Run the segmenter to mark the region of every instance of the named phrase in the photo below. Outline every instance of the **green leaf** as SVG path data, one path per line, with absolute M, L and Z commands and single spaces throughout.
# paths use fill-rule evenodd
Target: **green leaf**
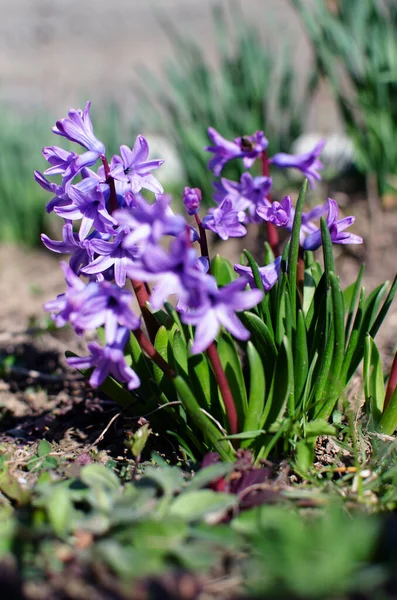
M 264 412 L 262 416 L 261 429 L 268 430 L 271 425 L 282 418 L 286 410 L 287 406 L 293 410 L 294 398 L 294 385 L 293 362 L 291 348 L 289 340 L 285 337 L 281 346 L 274 370 L 270 390 L 265 405 Z
M 329 423 L 326 419 L 319 418 L 311 421 L 306 424 L 304 430 L 304 434 L 306 439 L 315 438 L 321 435 L 334 436 L 336 435 L 337 431 L 335 427 Z
M 176 328 L 176 329 L 172 331 L 170 337 L 172 352 L 174 358 L 174 362 L 177 372 L 182 376 L 187 378 L 189 373 L 188 366 L 188 351 L 182 334 L 180 330 Z
M 233 460 L 233 451 L 228 442 L 221 439 L 222 434 L 212 421 L 203 413 L 196 399 L 185 380 L 178 375 L 173 381 L 179 397 L 188 415 L 193 428 L 198 431 L 202 432 L 210 450 L 214 450 L 218 452 L 223 460 Z
M 238 504 L 238 498 L 235 494 L 230 494 L 208 490 L 199 490 L 195 491 L 187 491 L 179 495 L 172 503 L 170 507 L 170 514 L 191 522 L 200 520 L 213 515 L 220 518 L 229 510 Z
M 50 453 L 52 448 L 50 443 L 46 440 L 41 440 L 39 443 L 37 453 L 38 457 L 43 457 Z
M 378 426 L 378 431 L 381 433 L 392 436 L 395 432 L 397 428 L 397 387 L 396 387 L 388 405 L 386 409 L 383 414 Z
M 235 343 L 231 335 L 227 332 L 223 332 L 220 337 L 217 349 L 222 365 L 232 393 L 238 417 L 239 423 L 244 423 L 245 416 L 248 405 L 246 387 L 240 360 Z
M 208 359 L 204 353 L 192 355 L 188 355 L 188 367 L 193 390 L 200 405 L 207 410 L 211 410 L 211 406 L 217 392 L 217 387 L 212 372 L 208 363 Z
M 354 282 L 344 290 L 343 294 L 344 298 L 344 304 L 349 306 L 349 310 L 346 323 L 345 332 L 345 337 L 346 341 L 348 340 L 353 322 L 354 313 L 356 309 L 357 302 L 359 298 L 361 286 L 362 279 L 365 267 L 366 266 L 362 265 L 359 272 L 358 276 L 355 282 Z
M 258 306 L 259 314 L 264 322 L 266 323 L 269 330 L 273 333 L 272 323 L 267 301 L 266 300 L 266 295 L 263 284 L 260 274 L 258 265 L 251 253 L 247 250 L 244 250 L 244 253 L 251 268 L 255 284 L 255 287 L 264 292 L 264 297 Z
M 57 536 L 64 537 L 69 530 L 72 516 L 73 514 L 73 505 L 71 499 L 66 490 L 61 487 L 55 487 L 46 505 L 49 522 Z
M 315 449 L 315 442 L 316 438 L 312 439 L 302 439 L 297 442 L 296 447 L 296 465 L 299 473 L 306 474 L 310 470 L 313 465 L 315 456 L 314 447 Z
M 327 279 L 327 285 L 329 285 L 329 276 L 331 272 L 336 273 L 333 251 L 331 238 L 327 223 L 324 217 L 321 217 L 320 222 L 322 242 L 323 253 L 324 261 L 324 269 Z
M 370 330 L 370 334 L 372 338 L 374 338 L 380 327 L 389 309 L 397 291 L 397 274 L 393 281 L 393 283 L 385 301 L 375 320 L 371 326 Z
M 166 362 L 170 363 L 173 357 L 169 337 L 169 331 L 163 326 L 161 326 L 158 331 L 156 336 L 154 345 L 156 349 Z M 169 401 L 177 402 L 177 398 L 172 383 L 168 377 L 158 366 L 153 363 L 153 369 L 155 380 Z
M 170 497 L 172 496 L 181 490 L 184 484 L 184 480 L 182 472 L 180 468 L 175 466 L 170 466 L 166 466 L 158 467 L 150 466 L 145 469 L 144 475 L 140 481 L 142 485 L 147 480 L 154 481 L 161 489 L 164 495 Z
M 307 189 L 308 180 L 306 178 L 302 185 L 300 193 L 296 204 L 293 224 L 289 248 L 288 259 L 288 273 L 290 288 L 290 294 L 292 314 L 294 321 L 296 317 L 296 302 L 297 280 L 297 272 L 299 252 L 300 242 L 300 233 L 302 217 L 303 207 L 305 200 Z
M 218 254 L 211 260 L 211 273 L 215 278 L 217 282 L 219 287 L 225 286 L 232 281 L 237 278 L 237 274 L 234 270 L 232 263 L 224 257 Z
M 307 377 L 309 366 L 309 362 L 307 342 L 307 337 L 304 316 L 302 310 L 299 310 L 297 320 L 297 328 L 295 340 L 295 366 L 294 370 L 295 382 L 295 396 L 297 404 L 301 400 Z
M 363 370 L 365 399 L 369 406 L 371 415 L 376 427 L 382 416 L 385 397 L 385 389 L 381 359 L 376 344 L 368 333 L 365 338 L 364 353 L 364 361 Z
M 80 476 L 81 480 L 89 487 L 100 487 L 112 491 L 116 491 L 120 489 L 121 485 L 119 480 L 115 473 L 101 464 L 94 463 L 85 466 L 82 468 Z
M 250 373 L 250 386 L 248 404 L 248 408 L 246 412 L 243 428 L 243 432 L 250 432 L 257 429 L 260 425 L 264 409 L 265 395 L 266 392 L 264 371 L 261 358 L 258 352 L 252 342 L 248 342 L 247 347 L 247 355 L 249 363 Z M 243 444 L 243 447 L 247 447 L 247 444 Z
M 199 470 L 195 474 L 188 484 L 188 491 L 196 490 L 200 489 L 206 486 L 220 478 L 222 478 L 231 473 L 235 468 L 235 463 L 228 462 L 230 463 L 219 462 Z

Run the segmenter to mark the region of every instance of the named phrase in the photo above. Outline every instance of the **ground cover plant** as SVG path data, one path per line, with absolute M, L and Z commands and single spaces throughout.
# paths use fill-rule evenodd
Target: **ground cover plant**
M 68 355 L 68 362 L 120 408 L 108 426 L 123 413 L 135 424 L 123 439 L 129 459 L 110 460 L 90 449 L 71 464 L 47 439 L 31 447 L 23 462 L 25 473 L 34 478 L 34 488 L 28 491 L 15 473 L 5 448 L 0 461 L 0 557 L 10 561 L 0 577 L 14 596 L 67 598 L 88 597 L 89 592 L 117 598 L 211 597 L 338 598 L 359 593 L 364 597 L 392 597 L 395 556 L 392 551 L 396 524 L 370 513 L 395 507 L 395 448 L 393 434 L 397 424 L 396 365 L 386 381 L 374 339 L 395 295 L 397 279 L 368 293 L 360 286 L 364 269 L 347 289 L 341 290 L 335 271 L 332 244 L 361 244 L 361 236 L 349 230 L 355 218 L 342 216 L 334 199 L 305 212 L 305 192 L 320 179 L 322 142 L 306 155 L 270 154 L 263 131 L 229 140 L 209 127 L 208 166 L 214 177 L 213 207 L 200 216 L 202 190 L 186 186 L 183 196 L 187 217 L 173 213 L 169 199 L 153 174 L 162 161 L 150 158 L 147 140 L 138 134 L 132 149 L 121 145 L 120 154 L 108 158 L 104 143 L 94 135 L 88 102 L 84 110 L 72 110 L 52 128 L 55 134 L 83 147 L 83 153 L 53 145 L 42 150 L 50 166 L 44 173 L 35 171 L 36 182 L 53 196 L 46 209 L 64 219 L 62 241 L 41 236 L 48 249 L 71 257 L 63 262 L 67 291 L 45 305 L 58 328 L 67 324 L 81 337 L 89 334 L 87 356 Z M 252 223 L 266 229 L 268 241 L 258 262 L 247 250 L 234 265 L 220 255 L 213 256 L 206 235 L 217 234 L 223 241 L 244 236 Z M 286 168 L 299 169 L 307 178 L 296 203 L 288 195 L 279 202 L 271 200 L 272 172 Z M 348 392 L 351 379 L 363 360 L 365 411 L 360 423 Z M 223 168 L 231 161 L 241 161 L 245 171 L 237 182 L 223 177 Z M 330 444 L 346 462 L 320 463 L 321 444 Z M 33 585 L 21 588 L 14 572 Z M 372 440 L 372 455 L 361 440 Z M 163 457 L 150 451 L 157 444 Z

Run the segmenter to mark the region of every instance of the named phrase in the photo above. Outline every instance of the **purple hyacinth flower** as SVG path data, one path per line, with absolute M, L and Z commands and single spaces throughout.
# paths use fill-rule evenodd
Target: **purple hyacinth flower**
M 195 215 L 199 211 L 200 205 L 202 198 L 202 191 L 198 188 L 191 188 L 187 186 L 184 188 L 183 199 L 184 204 L 187 212 L 189 216 Z
M 51 167 L 47 168 L 44 172 L 45 175 L 60 175 L 64 176 L 67 171 L 70 175 L 74 170 L 74 166 L 79 155 L 74 152 L 71 152 L 57 146 L 50 146 L 43 148 L 42 153 L 45 159 L 50 163 Z
M 248 210 L 250 220 L 255 220 L 257 206 L 264 203 L 270 191 L 272 183 L 272 179 L 264 176 L 253 177 L 247 172 L 242 174 L 239 182 L 232 181 L 225 178 L 221 178 L 220 182 L 214 182 L 215 193 L 213 197 L 216 202 L 220 203 L 227 197 L 232 199 L 235 210 Z
M 120 228 L 115 236 L 113 241 L 108 241 L 101 239 L 93 239 L 90 244 L 92 250 L 100 256 L 82 268 L 82 272 L 91 275 L 103 274 L 109 268 L 114 267 L 114 277 L 116 284 L 120 287 L 124 287 L 126 280 L 127 269 L 128 265 L 132 263 L 136 257 L 136 248 L 126 248 L 122 245 L 125 238 L 129 232 L 129 228 Z
M 94 342 L 88 343 L 88 348 L 90 352 L 90 356 L 84 357 L 68 357 L 67 361 L 69 365 L 79 369 L 94 369 L 89 380 L 90 384 L 94 387 L 99 387 L 110 374 L 119 382 L 125 382 L 130 390 L 137 389 L 140 385 L 140 380 L 137 374 L 127 365 L 124 354 L 124 349 L 129 339 L 130 333 L 126 328 L 119 328 L 113 343 L 104 347 Z
M 231 199 L 230 200 L 227 196 L 217 208 L 211 208 L 208 215 L 203 218 L 202 223 L 203 227 L 216 233 L 224 241 L 231 237 L 243 237 L 248 232 L 242 223 L 245 221 L 246 216 L 244 211 L 236 210 Z
M 208 135 L 213 145 L 207 146 L 205 150 L 214 154 L 213 158 L 208 163 L 208 168 L 213 172 L 215 176 L 219 176 L 226 163 L 235 158 L 243 158 L 245 168 L 250 168 L 263 151 L 265 151 L 268 145 L 268 141 L 265 137 L 263 132 L 259 131 L 250 136 L 240 137 L 236 138 L 232 141 L 227 140 L 220 135 L 214 128 L 210 127 L 208 130 Z
M 94 164 L 99 157 L 105 155 L 105 147 L 103 143 L 95 137 L 89 111 L 92 102 L 88 101 L 83 113 L 82 109 L 70 109 L 68 116 L 70 118 L 65 118 L 58 120 L 52 130 L 55 134 L 65 137 L 70 141 L 78 143 L 88 150 L 86 154 L 91 153 L 91 158 L 86 160 L 95 160 L 89 164 Z
M 45 304 L 45 310 L 52 312 L 52 317 L 58 327 L 63 327 L 66 323 L 70 323 L 78 334 L 104 326 L 107 343 L 113 343 L 117 330 L 118 325 L 134 330 L 140 327 L 140 318 L 135 315 L 131 309 L 132 293 L 126 290 L 121 290 L 118 286 L 106 281 L 99 283 L 95 282 L 83 283 L 65 262 L 60 262 L 62 267 L 68 287 L 65 293 Z
M 46 234 L 41 234 L 41 239 L 44 245 L 50 250 L 56 253 L 65 254 L 71 254 L 69 265 L 73 272 L 78 275 L 81 269 L 93 260 L 94 254 L 90 239 L 80 240 L 77 234 L 73 232 L 73 225 L 68 221 L 62 228 L 63 241 L 51 240 Z
M 361 244 L 363 241 L 362 237 L 344 231 L 355 222 L 355 217 L 351 216 L 338 220 L 339 208 L 335 200 L 329 198 L 327 202 L 328 206 L 328 214 L 326 218 L 326 222 L 329 230 L 332 242 L 336 244 Z M 319 248 L 322 244 L 321 229 L 318 229 L 307 236 L 302 245 L 303 249 L 313 251 Z
M 78 185 L 71 185 L 68 190 L 68 195 L 72 203 L 65 206 L 55 206 L 54 211 L 60 216 L 68 220 L 73 220 L 82 219 L 79 234 L 80 239 L 85 239 L 93 226 L 97 231 L 105 233 L 113 233 L 113 227 L 116 223 L 115 219 L 110 215 L 106 208 L 104 195 L 99 187 L 93 188 L 86 193 L 81 189 L 86 180 L 82 180 Z
M 207 287 L 203 302 L 195 308 L 181 313 L 182 322 L 196 326 L 194 342 L 191 350 L 192 354 L 200 353 L 207 349 L 217 336 L 222 326 L 238 339 L 247 340 L 250 334 L 235 313 L 243 311 L 256 306 L 263 297 L 263 292 L 257 289 L 253 290 L 245 290 L 247 279 L 242 277 L 219 289 L 213 277 L 208 275 L 206 277 Z
M 271 289 L 277 281 L 280 275 L 281 257 L 277 257 L 273 262 L 265 266 L 259 268 L 259 271 L 265 292 Z M 247 278 L 248 282 L 251 287 L 256 287 L 254 279 L 252 269 L 249 267 L 238 264 L 234 264 L 234 269 L 239 275 Z
M 116 155 L 113 157 L 111 171 L 111 175 L 117 180 L 129 182 L 132 193 L 137 194 L 143 188 L 158 194 L 163 194 L 163 188 L 156 178 L 150 172 L 164 164 L 164 160 L 148 160 L 149 152 L 148 142 L 142 135 L 138 135 L 132 150 L 127 145 L 122 145 L 120 148 L 121 157 Z
M 130 232 L 126 237 L 123 243 L 125 247 L 129 247 L 133 246 L 138 242 L 143 242 L 156 245 L 163 235 L 177 235 L 185 230 L 186 222 L 182 216 L 174 214 L 169 205 L 170 198 L 166 195 L 159 196 L 153 204 L 150 204 L 142 197 L 138 195 L 132 199 L 130 206 L 126 209 L 118 210 L 113 212 L 118 224 L 130 228 Z
M 56 206 L 64 206 L 70 204 L 70 200 L 63 187 L 55 183 L 48 181 L 44 175 L 38 171 L 34 171 L 34 178 L 39 185 L 44 189 L 49 192 L 56 195 L 46 204 L 46 210 L 49 214 Z
M 313 149 L 312 151 L 298 155 L 294 155 L 283 153 L 279 153 L 273 156 L 268 162 L 282 168 L 296 168 L 300 170 L 309 181 L 311 188 L 314 189 L 315 180 L 321 180 L 321 176 L 318 171 L 324 167 L 318 157 L 321 153 L 326 143 L 326 140 L 321 140 Z
M 267 222 L 269 222 L 279 227 L 287 227 L 291 219 L 292 200 L 290 196 L 285 196 L 281 202 L 275 201 L 271 202 L 267 200 L 261 205 L 257 207 L 256 211 L 259 216 Z
M 176 295 L 181 305 L 188 304 L 191 297 L 197 295 L 200 291 L 206 270 L 205 265 L 207 261 L 201 262 L 195 250 L 191 248 L 190 243 L 186 238 L 185 231 L 171 242 L 168 252 L 159 245 L 150 245 L 146 247 L 139 260 L 128 266 L 127 273 L 131 278 L 143 281 L 154 281 L 155 285 L 150 296 L 150 305 L 157 311 L 171 295 Z

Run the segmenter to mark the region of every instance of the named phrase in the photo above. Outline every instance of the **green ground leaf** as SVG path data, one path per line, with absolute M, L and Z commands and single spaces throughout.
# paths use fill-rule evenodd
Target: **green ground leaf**
M 236 495 L 208 490 L 195 490 L 193 491 L 187 491 L 181 494 L 174 500 L 170 506 L 170 514 L 178 517 L 190 522 L 200 520 L 213 515 L 220 516 L 238 504 L 238 498 Z

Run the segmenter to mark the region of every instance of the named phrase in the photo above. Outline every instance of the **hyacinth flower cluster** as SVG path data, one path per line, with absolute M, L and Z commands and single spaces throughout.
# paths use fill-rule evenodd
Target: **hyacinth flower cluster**
M 155 173 L 164 161 L 150 158 L 148 143 L 142 135 L 137 136 L 132 147 L 121 145 L 119 154 L 108 158 L 104 143 L 94 135 L 89 101 L 84 110 L 70 110 L 67 117 L 58 121 L 51 131 L 83 148 L 82 153 L 66 151 L 57 146 L 45 147 L 42 154 L 50 165 L 43 173 L 35 171 L 36 182 L 53 195 L 46 208 L 63 219 L 62 240 L 53 240 L 43 234 L 42 241 L 48 249 L 71 258 L 62 264 L 68 290 L 45 305 L 59 327 L 69 323 L 79 335 L 100 329 L 102 343 L 89 342 L 89 356 L 67 358 L 70 365 L 90 372 L 91 386 L 101 386 L 110 378 L 133 390 L 144 384 L 132 349 L 138 347 L 155 365 L 155 374 L 162 373 L 176 385 L 178 401 L 182 402 L 191 420 L 196 420 L 211 448 L 226 456 L 225 441 L 219 444 L 219 428 L 213 424 L 214 414 L 203 423 L 203 410 L 186 386 L 186 374 L 192 360 L 203 369 L 208 363 L 221 395 L 226 433 L 237 435 L 249 422 L 236 399 L 236 391 L 222 353 L 217 350 L 236 339 L 244 348 L 253 332 L 251 315 L 263 315 L 268 293 L 286 275 L 285 260 L 280 254 L 277 230 L 282 227 L 292 234 L 288 257 L 289 276 L 297 271 L 305 251 L 318 250 L 325 239 L 331 244 L 360 244 L 362 238 L 346 230 L 354 223 L 354 217 L 339 218 L 337 203 L 331 199 L 306 213 L 302 211 L 304 197 L 294 208 L 291 197 L 272 202 L 270 168 L 298 168 L 312 184 L 320 178 L 322 142 L 309 153 L 298 156 L 279 154 L 267 157 L 268 141 L 262 132 L 228 141 L 212 128 L 207 131 L 212 144 L 205 149 L 212 155 L 207 166 L 218 179 L 214 183 L 214 205 L 201 220 L 199 214 L 202 194 L 199 188 L 185 187 L 182 197 L 187 217 L 176 214 Z M 273 259 L 259 267 L 248 254 L 249 265 L 236 264 L 226 279 L 219 276 L 219 258 L 212 259 L 208 250 L 207 231 L 213 232 L 223 240 L 244 236 L 250 223 L 263 224 L 267 229 Z M 242 160 L 246 169 L 238 183 L 222 177 L 222 170 L 229 160 Z M 164 346 L 167 313 L 173 316 L 172 336 Z M 183 337 L 187 356 L 178 359 L 176 347 Z M 250 172 L 260 163 L 261 175 Z M 134 313 L 134 296 L 141 314 Z M 295 274 L 295 289 L 300 286 Z M 48 179 L 55 174 L 57 182 Z

